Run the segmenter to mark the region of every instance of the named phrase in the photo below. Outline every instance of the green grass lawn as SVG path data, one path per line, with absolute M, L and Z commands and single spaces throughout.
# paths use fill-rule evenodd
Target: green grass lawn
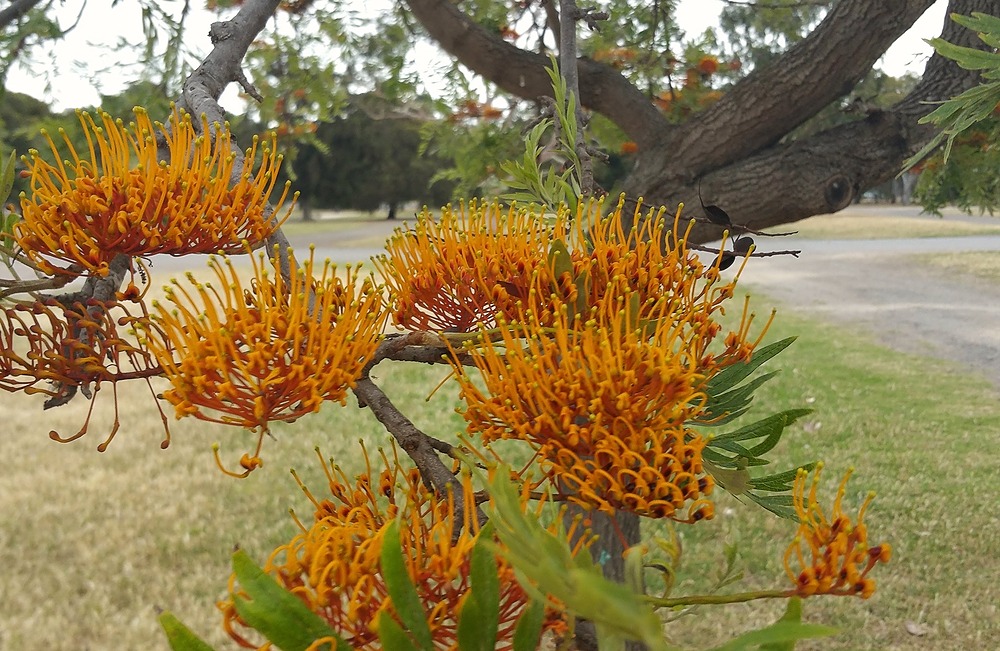
M 5 567 L 0 579 L 0 649 L 167 649 L 155 621 L 155 608 L 168 608 L 216 645 L 226 649 L 213 604 L 226 588 L 229 553 L 238 544 L 260 561 L 294 533 L 289 506 L 308 518 L 308 504 L 287 472 L 293 465 L 317 494 L 325 484 L 313 449 L 317 447 L 351 472 L 361 465 L 356 441 L 364 439 L 372 450 L 388 439 L 369 411 L 329 404 L 318 414 L 277 428 L 262 450 L 265 466 L 243 481 L 223 477 L 212 465 L 210 444 L 221 441 L 223 457 L 233 466 L 254 441 L 237 431 L 189 420 L 171 423 L 174 440 L 168 451 L 159 450 L 160 424 L 144 387 L 123 387 L 123 430 L 105 455 L 94 450 L 111 418 L 105 396 L 90 435 L 71 445 L 54 444 L 45 436 L 51 427 L 65 434 L 83 422 L 85 403 L 41 414 L 39 400 L 23 395 L 4 396 L 5 435 L 0 438 L 0 455 L 8 461 L 0 478 L 0 547 Z M 831 500 L 844 469 L 856 468 L 846 502 L 854 510 L 870 489 L 879 494 L 867 518 L 871 542 L 891 542 L 894 560 L 877 571 L 878 591 L 870 601 L 840 598 L 809 599 L 805 605 L 807 619 L 840 627 L 842 636 L 801 648 L 844 649 L 991 649 L 1000 638 L 1000 558 L 995 552 L 997 450 L 1000 446 L 1000 403 L 996 391 L 983 380 L 936 362 L 890 352 L 844 330 L 780 314 L 769 340 L 798 333 L 800 340 L 770 364 L 785 370 L 757 396 L 757 414 L 807 405 L 816 411 L 792 427 L 774 457 L 780 469 L 817 458 L 827 461 L 825 492 Z M 683 576 L 675 595 L 703 590 L 721 561 L 721 539 L 738 543 L 746 576 L 732 591 L 786 585 L 780 559 L 795 527 L 753 507 L 719 494 L 717 519 L 681 528 L 684 543 Z M 419 426 L 446 439 L 463 428 L 450 384 L 426 401 L 428 392 L 447 372 L 441 367 L 383 364 L 373 374 Z M 779 603 L 760 608 L 743 605 L 698 611 L 669 625 L 673 640 L 698 649 L 776 617 Z

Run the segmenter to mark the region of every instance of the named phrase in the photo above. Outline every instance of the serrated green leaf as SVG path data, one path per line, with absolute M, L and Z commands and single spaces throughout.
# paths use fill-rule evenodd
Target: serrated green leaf
M 492 536 L 493 526 L 488 524 L 480 532 L 471 554 L 470 565 L 470 594 L 466 599 L 460 614 L 457 635 L 460 648 L 464 651 L 491 651 L 495 649 L 499 621 L 500 587 L 496 557 L 489 540 Z
M 544 622 L 545 612 L 544 602 L 537 600 L 532 600 L 523 611 L 517 622 L 514 633 L 512 651 L 535 651 L 538 647 Z
M 285 651 L 303 651 L 318 639 L 329 637 L 336 639 L 338 651 L 349 651 L 350 647 L 332 630 L 320 616 L 313 612 L 297 597 L 280 586 L 275 579 L 265 573 L 244 551 L 240 550 L 233 554 L 232 562 L 234 574 L 247 597 L 234 596 L 234 605 L 237 612 L 247 624 L 261 633 L 277 647 Z
M 172 651 L 214 651 L 212 647 L 195 634 L 170 612 L 162 612 L 158 619 L 160 624 L 166 635 Z
M 415 587 L 407 571 L 400 541 L 398 520 L 394 520 L 385 529 L 380 559 L 381 572 L 394 609 L 409 633 L 413 635 L 419 648 L 428 651 L 433 651 L 433 640 L 426 618 L 426 614 Z

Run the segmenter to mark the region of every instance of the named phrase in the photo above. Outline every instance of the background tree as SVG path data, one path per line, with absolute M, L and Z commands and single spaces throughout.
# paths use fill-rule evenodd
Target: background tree
M 395 117 L 376 119 L 361 110 L 351 110 L 344 116 L 319 124 L 315 134 L 315 143 L 308 141 L 299 149 L 292 163 L 300 196 L 299 201 L 308 220 L 313 208 L 336 208 L 372 211 L 386 204 L 389 219 L 393 219 L 400 204 L 411 201 L 440 205 L 450 201 L 453 184 L 441 181 L 432 184 L 432 179 L 446 162 L 421 153 L 421 122 L 411 117 Z
M 698 205 L 698 187 L 707 201 L 725 207 L 735 221 L 765 227 L 839 210 L 850 204 L 859 193 L 896 175 L 903 161 L 929 140 L 934 130 L 916 123 L 927 111 L 926 102 L 946 99 L 977 83 L 978 75 L 936 55 L 929 60 L 922 79 L 910 93 L 889 108 L 865 108 L 849 122 L 800 138 L 790 137 L 796 128 L 854 89 L 889 46 L 932 4 L 932 0 L 907 0 L 892 4 L 869 0 L 843 0 L 834 4 L 807 36 L 730 87 L 718 101 L 680 124 L 671 123 L 651 100 L 650 88 L 639 87 L 614 66 L 586 57 L 579 59 L 582 104 L 610 119 L 636 146 L 636 162 L 622 186 L 632 197 L 642 196 L 652 203 Z M 510 42 L 478 18 L 473 5 L 427 0 L 407 0 L 407 5 L 430 36 L 459 61 L 510 94 L 530 99 L 546 93 L 545 56 Z M 972 47 L 982 47 L 973 33 L 946 20 L 941 32 L 944 39 Z M 949 13 L 998 12 L 995 3 L 984 0 L 952 0 Z M 701 241 L 719 236 L 719 229 L 705 225 L 694 236 Z M 548 13 L 558 12 L 553 3 L 542 3 Z

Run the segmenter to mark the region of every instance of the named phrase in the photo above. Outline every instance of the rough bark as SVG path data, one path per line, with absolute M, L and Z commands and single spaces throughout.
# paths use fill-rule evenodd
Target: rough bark
M 623 186 L 631 198 L 644 197 L 647 204 L 687 205 L 686 215 L 699 216 L 698 187 L 706 202 L 722 206 L 736 222 L 760 229 L 843 209 L 862 191 L 895 176 L 904 160 L 929 141 L 934 128 L 916 123 L 929 109 L 926 103 L 949 98 L 980 82 L 979 73 L 964 70 L 938 55 L 932 55 L 919 86 L 896 106 L 811 136 L 789 141 L 788 134 L 829 104 L 848 94 L 890 45 L 913 24 L 934 0 L 840 0 L 816 29 L 769 66 L 754 72 L 731 88 L 719 102 L 682 125 L 669 125 L 639 90 L 613 69 L 585 58 L 580 58 L 580 90 L 584 105 L 610 118 L 639 146 L 637 164 Z M 530 99 L 546 93 L 545 58 L 524 51 L 481 28 L 448 0 L 405 0 L 418 19 L 443 48 L 473 70 L 515 95 Z M 995 0 L 951 0 L 948 11 L 967 15 L 975 11 L 998 15 L 1000 8 Z M 973 33 L 946 19 L 940 35 L 947 40 L 971 47 L 982 47 Z M 720 228 L 700 224 L 692 236 L 698 243 L 719 238 Z

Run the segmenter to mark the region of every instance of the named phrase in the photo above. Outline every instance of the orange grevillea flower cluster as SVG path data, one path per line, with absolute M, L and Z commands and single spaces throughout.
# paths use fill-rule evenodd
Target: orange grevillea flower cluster
M 713 482 L 703 469 L 701 454 L 705 441 L 684 424 L 700 412 L 705 397 L 700 388 L 705 376 L 681 338 L 683 332 L 664 317 L 644 330 L 625 308 L 609 315 L 593 312 L 585 322 L 571 321 L 565 305 L 550 328 L 535 327 L 539 335 L 523 338 L 520 329 L 502 328 L 499 343 L 466 349 L 486 385 L 483 391 L 468 375 L 460 375 L 468 431 L 480 434 L 486 443 L 509 438 L 527 441 L 536 451 L 543 468 L 558 491 L 576 503 L 610 512 L 620 509 L 646 516 L 692 521 L 712 517 L 712 504 L 702 499 L 712 492 Z
M 498 314 L 513 320 L 517 314 L 517 301 L 527 296 L 534 275 L 546 267 L 549 247 L 553 240 L 565 236 L 566 226 L 562 216 L 553 225 L 547 225 L 542 216 L 526 208 L 502 208 L 497 204 L 479 204 L 473 201 L 467 207 L 463 204 L 458 210 L 446 206 L 438 222 L 427 212 L 420 215 L 415 227 L 397 231 L 386 245 L 388 254 L 380 256 L 374 261 L 384 278 L 391 297 L 395 324 L 411 330 L 472 331 L 479 323 L 493 325 Z
M 281 157 L 274 154 L 273 145 L 260 147 L 257 138 L 246 155 L 243 168 L 237 170 L 228 125 L 209 125 L 204 117 L 197 129 L 190 116 L 175 111 L 168 126 L 152 122 L 143 108 L 135 109 L 135 122 L 127 126 L 103 112 L 96 121 L 88 112 L 79 114 L 89 149 L 80 154 L 63 133 L 69 160 L 62 159 L 57 145 L 48 139 L 56 164 L 47 162 L 33 149 L 25 159 L 32 192 L 21 197 L 23 219 L 14 227 L 14 238 L 27 256 L 47 274 L 107 274 L 110 261 L 117 255 L 141 256 L 159 253 L 241 253 L 244 240 L 259 243 L 272 234 L 280 220 L 269 220 L 268 198 L 274 188 Z M 259 152 L 263 160 L 257 172 L 252 173 L 251 164 Z M 52 259 L 70 264 L 66 268 L 53 263 Z M 278 205 L 285 202 L 287 185 Z M 169 160 L 160 159 L 165 148 Z
M 345 278 L 338 277 L 335 265 L 325 262 L 319 279 L 313 278 L 314 265 L 312 256 L 292 275 L 290 283 L 283 279 L 277 258 L 265 263 L 262 256 L 251 256 L 255 275 L 249 287 L 245 289 L 229 259 L 212 259 L 209 263 L 219 284 L 201 283 L 188 274 L 193 294 L 175 280 L 167 290 L 168 305 L 154 302 L 146 341 L 173 387 L 162 395 L 175 406 L 177 417 L 192 415 L 204 420 L 266 430 L 272 421 L 291 421 L 303 415 L 318 411 L 323 401 L 345 402 L 347 393 L 380 341 L 386 318 L 380 291 L 368 279 L 360 280 L 358 268 L 348 268 Z
M 752 317 L 745 311 L 739 327 L 717 342 L 722 329 L 716 317 L 733 293 L 734 281 L 722 282 L 716 262 L 703 262 L 687 246 L 677 215 L 669 231 L 661 213 L 634 214 L 635 229 L 625 229 L 621 202 L 607 218 L 600 219 L 599 203 L 578 214 L 574 230 L 577 246 L 537 270 L 525 300 L 518 303 L 518 321 L 505 321 L 465 351 L 482 376 L 482 386 L 463 373 L 459 374 L 469 432 L 480 434 L 486 445 L 503 438 L 529 442 L 556 490 L 572 501 L 608 512 L 619 510 L 689 522 L 713 517 L 713 505 L 706 499 L 714 486 L 701 461 L 705 440 L 688 426 L 704 413 L 706 384 L 720 369 L 750 356 L 758 341 L 748 338 Z
M 667 319 L 693 351 L 703 372 L 708 375 L 715 369 L 749 357 L 760 338 L 748 340 L 748 331 L 754 317 L 745 309 L 738 329 L 726 334 L 724 349 L 713 351 L 710 347 L 723 330 L 715 315 L 723 314 L 726 303 L 733 297 L 739 272 L 731 280 L 723 280 L 720 274 L 718 256 L 704 260 L 687 246 L 687 236 L 693 223 L 682 224 L 680 207 L 669 222 L 665 218 L 665 208 L 644 213 L 640 202 L 631 217 L 632 227 L 626 230 L 623 209 L 625 204 L 621 201 L 605 219 L 600 216 L 600 202 L 593 202 L 578 215 L 577 240 L 586 244 L 572 251 L 575 281 L 567 297 L 580 305 L 591 306 L 612 314 L 628 303 L 638 320 Z M 581 287 L 587 290 L 587 299 L 581 302 L 572 290 Z
M 46 407 L 64 404 L 79 390 L 92 399 L 91 410 L 97 393 L 104 383 L 110 383 L 117 393 L 117 382 L 128 379 L 147 378 L 161 374 L 161 370 L 152 354 L 144 345 L 128 332 L 127 324 L 134 320 L 123 302 L 92 300 L 64 305 L 50 298 L 29 303 L 20 303 L 0 308 L 0 388 L 9 391 L 23 391 L 28 394 L 41 393 L 49 396 Z M 76 440 L 87 433 L 90 414 L 76 435 L 65 438 L 52 431 L 49 437 L 61 442 Z M 116 419 L 111 434 L 99 447 L 103 452 L 118 429 L 116 397 Z M 169 443 L 169 430 L 162 446 Z M 135 287 L 130 285 L 129 296 Z
M 308 526 L 297 521 L 301 533 L 274 551 L 264 569 L 324 619 L 354 649 L 380 649 L 376 630 L 379 615 L 393 615 L 393 605 L 380 572 L 380 555 L 385 529 L 392 520 L 399 518 L 402 551 L 407 570 L 423 606 L 436 649 L 457 649 L 457 621 L 470 589 L 471 553 L 480 531 L 474 513 L 475 498 L 469 481 L 454 484 L 463 496 L 463 509 L 456 509 L 454 494 L 440 497 L 428 491 L 416 470 L 402 470 L 394 451 L 394 459 L 381 452 L 384 469 L 374 474 L 366 454 L 367 470 L 352 483 L 336 465 L 324 464 L 331 496 L 321 500 L 302 486 L 315 508 L 314 519 Z M 499 558 L 497 570 L 500 581 L 500 611 L 496 649 L 510 649 L 515 625 L 528 600 L 511 567 Z M 219 604 L 224 616 L 224 628 L 235 641 L 250 649 L 259 645 L 249 640 L 231 599 Z M 559 627 L 558 615 L 550 612 L 547 627 Z M 456 527 L 455 517 L 464 518 L 464 526 Z M 231 583 L 230 594 L 238 594 L 238 587 Z
M 867 576 L 876 564 L 889 562 L 892 548 L 886 543 L 868 547 L 867 526 L 863 522 L 864 514 L 875 495 L 869 494 L 862 505 L 855 521 L 842 511 L 842 504 L 850 471 L 846 473 L 840 485 L 829 520 L 817 502 L 816 494 L 822 467 L 816 469 L 810 484 L 805 470 L 800 470 L 795 482 L 793 496 L 794 504 L 800 523 L 797 535 L 785 553 L 784 563 L 789 577 L 795 584 L 795 593 L 803 597 L 821 594 L 842 595 L 856 595 L 866 599 L 875 592 L 875 581 Z

